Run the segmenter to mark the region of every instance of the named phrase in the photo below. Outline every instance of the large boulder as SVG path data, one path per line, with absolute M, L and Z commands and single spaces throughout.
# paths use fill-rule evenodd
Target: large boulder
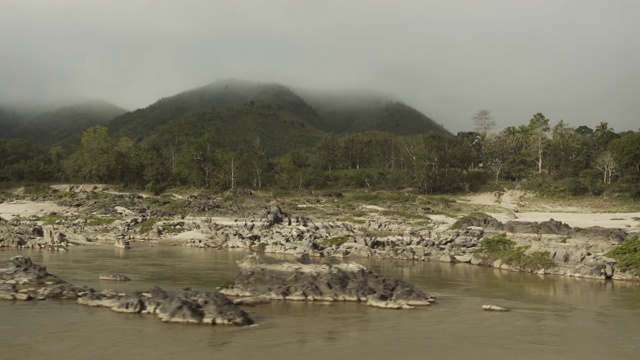
M 236 325 L 249 325 L 253 323 L 250 317 L 228 298 L 217 290 L 207 292 L 195 291 L 185 291 L 171 295 L 163 301 L 157 310 L 157 315 L 162 321 L 215 325 L 213 324 Z
M 405 281 L 398 279 L 388 279 L 370 271 L 363 266 L 352 262 L 341 262 L 335 259 L 331 259 L 322 263 L 313 263 L 308 258 L 303 261 L 290 262 L 276 259 L 262 255 L 254 254 L 246 257 L 239 262 L 240 272 L 233 287 L 221 291 L 228 295 L 235 296 L 247 296 L 281 300 L 362 301 L 372 306 L 388 308 L 407 308 L 417 305 L 428 305 L 435 300 L 431 297 Z
M 64 281 L 54 275 L 48 273 L 45 266 L 40 265 L 33 263 L 29 257 L 19 256 L 15 256 L 7 260 L 0 260 L 0 283 L 17 284 L 23 285 L 26 284 L 49 284 L 64 283 Z

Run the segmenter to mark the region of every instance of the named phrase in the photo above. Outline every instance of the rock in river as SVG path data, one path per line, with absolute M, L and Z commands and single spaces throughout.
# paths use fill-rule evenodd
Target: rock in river
M 163 321 L 202 324 L 248 325 L 253 323 L 252 319 L 226 296 L 216 290 L 208 291 L 185 291 L 174 293 L 167 292 L 157 287 L 148 292 L 119 293 L 113 290 L 107 290 L 97 291 L 90 288 L 74 286 L 47 272 L 46 267 L 32 262 L 30 258 L 21 256 L 16 256 L 6 260 L 0 260 L 0 300 L 30 300 L 34 299 L 43 300 L 47 298 L 70 299 L 76 299 L 77 304 L 96 307 L 106 307 L 116 312 L 140 314 L 154 314 Z M 125 276 L 121 274 L 107 274 L 120 280 Z
M 123 274 L 117 273 L 102 273 L 104 274 L 100 274 L 99 279 L 100 280 L 119 281 L 130 281 L 130 278 Z
M 386 308 L 410 308 L 414 306 L 426 306 L 433 302 L 433 298 L 414 286 L 400 279 L 388 279 L 370 271 L 360 264 L 349 262 L 343 262 L 333 259 L 320 263 L 311 263 L 307 258 L 304 263 L 279 260 L 267 256 L 254 254 L 248 256 L 239 262 L 240 272 L 233 287 L 220 291 L 231 296 L 254 296 L 274 300 L 347 301 L 360 301 L 372 306 Z
M 23 285 L 26 284 L 47 284 L 64 283 L 64 281 L 54 275 L 48 273 L 45 266 L 34 264 L 29 257 L 19 256 L 15 256 L 7 260 L 0 260 L 0 283 L 17 284 Z

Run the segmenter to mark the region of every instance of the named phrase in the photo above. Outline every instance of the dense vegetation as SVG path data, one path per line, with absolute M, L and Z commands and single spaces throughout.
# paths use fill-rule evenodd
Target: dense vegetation
M 83 131 L 93 126 L 106 124 L 115 117 L 127 111 L 107 102 L 96 100 L 89 100 L 70 105 L 65 105 L 60 107 L 46 106 L 33 114 L 28 111 L 12 111 L 0 108 L 0 138 L 9 138 L 22 139 L 31 143 L 46 147 L 59 146 L 71 148 L 79 141 Z
M 557 266 L 551 258 L 549 251 L 538 251 L 527 254 L 528 247 L 524 246 L 516 246 L 515 241 L 508 239 L 505 233 L 501 233 L 490 238 L 483 239 L 479 248 L 476 252 L 477 255 L 483 257 L 486 262 L 491 263 L 500 259 L 502 263 L 528 270 L 537 270 L 553 268 Z
M 0 139 L 0 181 L 31 181 L 40 182 L 85 181 L 108 183 L 158 192 L 169 187 L 194 187 L 216 191 L 239 187 L 252 188 L 311 189 L 333 188 L 410 189 L 423 193 L 443 193 L 474 190 L 496 183 L 515 182 L 543 194 L 582 195 L 599 195 L 605 192 L 628 194 L 640 198 L 640 132 L 629 131 L 617 133 L 604 122 L 593 129 L 585 126 L 569 127 L 563 121 L 553 124 L 541 113 L 534 114 L 527 123 L 495 132 L 490 112 L 483 109 L 474 116 L 475 130 L 451 135 L 422 114 L 400 103 L 376 98 L 331 104 L 330 98 L 319 99 L 307 94 L 308 102 L 284 86 L 225 82 L 210 85 L 161 100 L 145 109 L 118 116 L 114 120 L 77 131 L 73 146 L 56 145 L 22 139 Z M 48 132 L 71 134 L 70 129 L 59 128 Z M 1 126 L 8 127 L 12 123 L 4 121 Z M 3 112 L 5 118 L 11 117 L 11 113 Z
M 624 241 L 620 246 L 615 248 L 605 255 L 612 258 L 617 261 L 616 268 L 620 270 L 629 272 L 636 276 L 640 276 L 640 240 L 637 235 Z

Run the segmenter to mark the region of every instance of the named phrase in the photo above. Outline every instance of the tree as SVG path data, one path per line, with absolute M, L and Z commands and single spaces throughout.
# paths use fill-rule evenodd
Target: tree
M 616 159 L 620 164 L 622 166 L 631 168 L 635 168 L 636 173 L 640 175 L 640 132 L 627 135 L 613 141 L 610 145 L 610 147 L 613 151 Z
M 500 178 L 501 174 L 508 158 L 508 145 L 504 134 L 501 133 L 489 139 L 484 146 L 483 159 L 483 167 L 489 170 L 493 173 L 496 183 Z
M 219 171 L 223 182 L 225 183 L 227 188 L 235 189 L 237 184 L 239 166 L 241 162 L 241 157 L 238 153 L 230 151 L 221 151 L 219 155 L 221 164 Z
M 108 133 L 108 128 L 99 125 L 86 130 L 83 134 L 80 148 L 72 155 L 68 164 L 68 168 L 71 176 L 77 176 L 82 179 L 100 183 L 107 182 L 113 180 L 117 174 L 116 167 L 116 154 L 114 144 Z
M 475 127 L 475 131 L 480 134 L 483 139 L 495 129 L 496 123 L 491 114 L 489 110 L 485 109 L 482 109 L 475 114 L 472 118 L 474 122 Z
M 321 140 L 317 147 L 317 158 L 319 159 L 321 167 L 326 167 L 330 171 L 337 169 L 340 147 L 340 146 L 334 134 L 332 133 L 327 133 Z
M 608 146 L 617 136 L 614 131 L 614 129 L 608 127 L 608 122 L 601 122 L 595 129 L 593 135 L 594 136 L 596 145 L 599 151 L 605 151 L 608 147 Z
M 207 128 L 199 138 L 185 137 L 184 138 L 180 147 L 176 170 L 181 178 L 189 183 L 207 188 L 213 187 L 213 178 L 216 170 L 219 164 L 217 149 L 213 146 L 214 136 L 214 132 L 212 128 Z
M 580 136 L 571 128 L 566 125 L 562 119 L 553 128 L 551 132 L 552 136 L 549 148 L 548 164 L 549 169 L 553 171 L 556 178 L 564 178 L 574 176 L 578 174 L 573 167 L 574 161 L 578 155 L 580 150 Z
M 364 161 L 367 154 L 366 153 L 365 143 L 363 135 L 359 133 L 349 135 L 343 139 L 342 145 L 343 155 L 348 168 L 354 168 L 359 169 Z
M 250 155 L 253 177 L 253 188 L 261 188 L 263 181 L 263 174 L 265 171 L 268 163 L 266 155 L 266 150 L 261 144 L 260 138 L 256 138 L 252 145 L 250 151 Z
M 597 157 L 594 163 L 595 167 L 602 173 L 602 179 L 604 184 L 611 184 L 612 177 L 616 174 L 617 168 L 617 164 L 613 155 L 613 153 L 607 150 Z
M 538 173 L 542 173 L 543 161 L 543 154 L 547 137 L 547 133 L 550 131 L 549 120 L 541 113 L 536 113 L 532 118 L 528 126 L 530 131 L 532 143 L 534 149 L 537 154 L 537 158 L 536 162 L 538 169 Z

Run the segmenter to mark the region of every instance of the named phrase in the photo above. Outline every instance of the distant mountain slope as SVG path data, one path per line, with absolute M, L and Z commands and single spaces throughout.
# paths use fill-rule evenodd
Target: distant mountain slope
M 20 115 L 13 111 L 7 108 L 0 107 L 0 138 L 12 138 L 16 127 L 22 119 Z
M 59 144 L 70 141 L 72 139 L 79 139 L 83 131 L 93 126 L 101 124 L 105 124 L 115 117 L 126 112 L 126 110 L 107 102 L 99 100 L 90 100 L 77 104 L 61 107 L 54 110 L 40 114 L 32 118 L 20 121 L 15 127 L 12 135 L 26 140 L 33 143 L 45 146 L 49 146 Z
M 258 139 L 271 155 L 279 155 L 296 148 L 311 147 L 327 132 L 339 133 L 373 131 L 381 131 L 401 135 L 435 131 L 449 134 L 447 130 L 413 108 L 393 100 L 390 96 L 363 92 L 316 92 L 290 88 L 277 84 L 245 82 L 234 80 L 224 80 L 161 99 L 148 107 L 124 114 L 110 121 L 108 125 L 111 135 L 124 136 L 138 140 L 154 138 L 160 138 L 159 132 L 173 132 L 178 131 L 195 136 L 201 135 L 207 126 L 214 127 L 217 137 L 225 139 L 226 145 L 233 149 L 246 148 Z
M 450 134 L 445 128 L 415 109 L 401 102 L 386 94 L 363 91 L 346 91 L 336 92 L 300 90 L 302 96 L 318 113 L 324 119 L 321 129 L 327 131 L 340 133 L 345 132 L 355 132 L 375 130 L 401 135 L 424 133 L 432 131 Z
M 262 100 L 241 105 L 222 108 L 217 108 L 188 114 L 171 121 L 165 125 L 157 128 L 151 139 L 157 141 L 162 141 L 172 134 L 197 138 L 204 133 L 207 128 L 213 128 L 217 145 L 223 146 L 236 151 L 254 149 L 258 146 L 263 149 L 269 157 L 282 155 L 293 149 L 307 148 L 315 145 L 323 135 L 323 132 L 309 125 L 300 115 L 289 108 L 273 100 Z
M 169 97 L 160 100 L 146 108 L 122 115 L 110 122 L 109 126 L 111 133 L 136 138 L 143 138 L 151 134 L 155 128 L 183 116 L 191 113 L 214 109 L 223 109 L 253 102 L 269 102 L 282 105 L 311 126 L 316 127 L 321 124 L 322 120 L 306 102 L 285 86 L 274 84 L 252 83 L 233 80 L 228 80 L 214 83 Z

